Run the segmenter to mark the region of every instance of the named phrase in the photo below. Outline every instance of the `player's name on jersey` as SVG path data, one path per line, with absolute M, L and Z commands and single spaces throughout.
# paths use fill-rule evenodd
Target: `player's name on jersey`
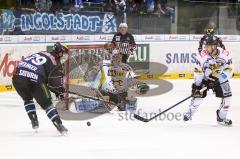
M 38 80 L 38 75 L 32 72 L 31 72 L 24 70 L 20 70 L 18 74 L 18 75 L 29 78 L 36 80 Z
M 21 67 L 22 67 L 32 70 L 32 71 L 36 71 L 37 69 L 38 68 L 28 63 L 24 62 L 20 62 L 19 65 Z

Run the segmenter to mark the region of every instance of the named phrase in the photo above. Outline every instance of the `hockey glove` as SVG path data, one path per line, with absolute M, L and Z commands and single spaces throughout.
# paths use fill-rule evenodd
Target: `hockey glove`
M 65 99 L 66 93 L 57 93 L 55 94 L 57 99 L 63 101 Z
M 192 97 L 197 98 L 201 98 L 203 94 L 203 93 L 199 91 L 202 89 L 202 86 L 197 86 L 194 82 L 192 85 Z
M 130 50 L 129 48 L 128 55 L 133 55 L 133 53 L 134 49 L 132 47 Z
M 213 76 L 214 75 L 210 75 L 207 81 L 207 88 L 209 89 L 213 89 L 215 86 L 220 85 L 218 78 Z
M 149 86 L 145 83 L 140 83 L 142 84 L 138 84 L 137 87 L 136 93 L 140 95 L 146 94 L 149 90 Z

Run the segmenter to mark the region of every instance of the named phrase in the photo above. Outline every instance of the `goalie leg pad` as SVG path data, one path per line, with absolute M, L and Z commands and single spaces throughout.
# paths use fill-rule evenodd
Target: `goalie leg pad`
M 77 110 L 77 112 L 81 112 L 90 111 L 97 108 L 102 106 L 101 102 L 99 101 L 92 100 L 86 99 L 80 99 L 75 101 L 75 105 Z
M 126 102 L 126 111 L 128 111 L 132 113 L 134 113 L 136 111 L 137 107 L 137 98 L 131 97 L 127 97 Z

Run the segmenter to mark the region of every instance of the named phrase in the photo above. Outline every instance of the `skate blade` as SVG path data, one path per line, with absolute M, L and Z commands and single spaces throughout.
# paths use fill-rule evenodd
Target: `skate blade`
M 231 127 L 232 125 L 231 123 L 230 125 L 223 122 L 218 122 L 218 126 L 219 125 L 227 127 Z
M 61 136 L 69 136 L 68 131 L 62 131 L 64 132 L 59 132 Z
M 33 129 L 34 134 L 35 133 L 38 133 L 39 132 L 38 128 L 37 128 Z

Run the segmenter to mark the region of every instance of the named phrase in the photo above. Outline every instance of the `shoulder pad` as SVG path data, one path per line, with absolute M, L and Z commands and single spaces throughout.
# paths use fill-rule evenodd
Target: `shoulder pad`
M 202 50 L 199 54 L 199 55 L 201 58 L 208 55 L 208 54 L 207 50 Z
M 221 48 L 220 50 L 222 54 L 226 55 L 224 56 L 229 56 L 229 51 L 226 50 Z

